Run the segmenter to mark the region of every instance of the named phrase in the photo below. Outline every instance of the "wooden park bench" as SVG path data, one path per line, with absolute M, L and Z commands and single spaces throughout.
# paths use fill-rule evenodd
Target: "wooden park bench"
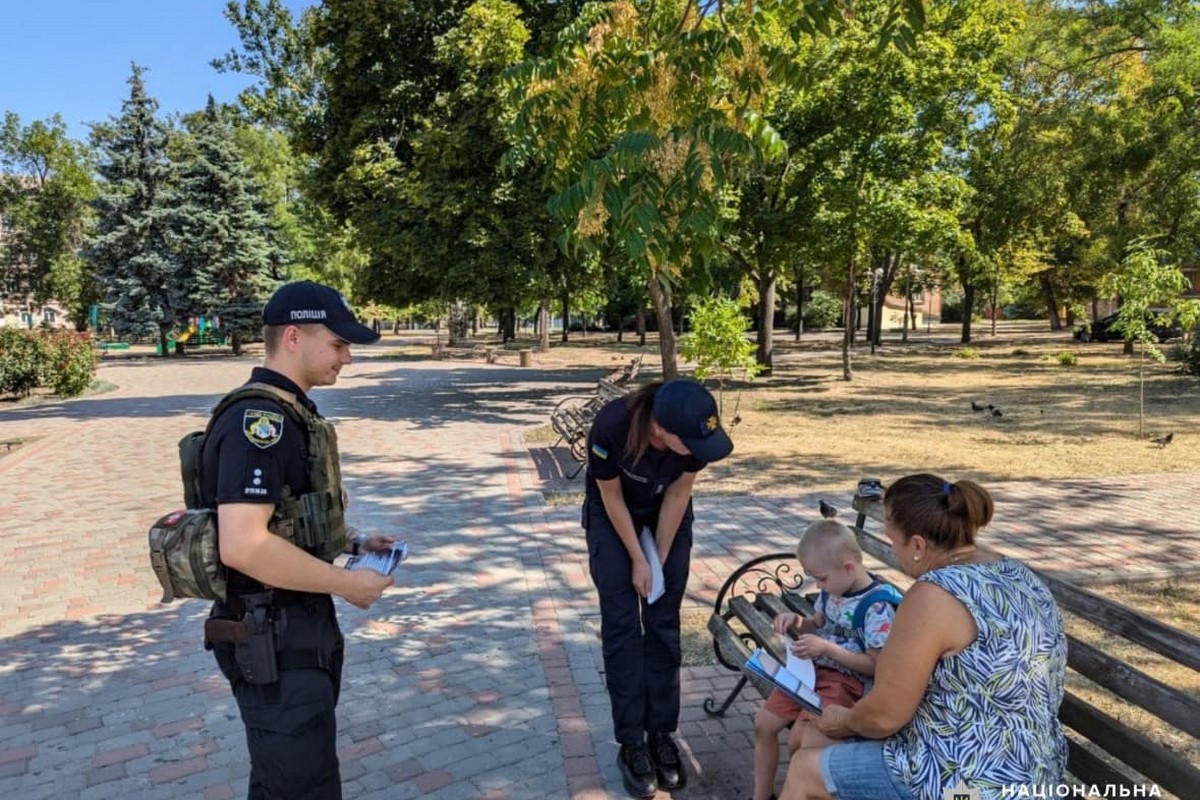
M 793 553 L 769 553 L 742 564 L 726 581 L 717 596 L 708 626 L 718 661 L 728 669 L 742 673 L 729 695 L 720 703 L 709 697 L 703 707 L 711 716 L 722 716 L 749 681 L 765 697 L 772 687 L 741 669 L 753 648 L 764 647 L 782 663 L 784 655 L 771 625 L 774 616 L 785 610 L 812 616 L 812 598 L 801 593 L 803 576 Z M 1126 787 L 1119 791 L 1146 791 L 1149 782 L 1181 798 L 1200 798 L 1200 769 L 1189 760 L 1085 700 L 1067 688 L 1058 718 L 1067 730 L 1069 753 L 1068 770 L 1084 787 Z M 1180 688 L 1181 680 L 1165 683 L 1083 641 L 1068 634 L 1068 686 L 1073 675 L 1085 678 L 1119 697 L 1132 710 L 1142 709 L 1194 739 L 1200 739 L 1200 698 Z M 1200 638 L 1085 589 L 1034 569 L 1053 594 L 1060 609 L 1153 652 L 1193 673 L 1200 672 Z M 898 571 L 890 543 L 864 529 L 868 520 L 882 523 L 882 503 L 856 497 L 853 505 L 859 516 L 853 529 L 864 552 Z
M 442 360 L 460 358 L 482 360 L 492 365 L 505 358 L 510 358 L 518 359 L 521 366 L 532 366 L 532 350 L 526 348 L 515 350 L 508 349 L 501 347 L 482 344 L 477 344 L 470 346 L 454 346 L 437 344 L 432 347 L 432 354 L 435 360 Z
M 641 366 L 643 356 L 639 355 L 629 363 L 611 372 L 599 380 L 593 393 L 589 395 L 575 395 L 564 398 L 555 406 L 550 418 L 552 428 L 559 437 L 551 447 L 565 442 L 578 465 L 568 478 L 575 478 L 587 463 L 586 442 L 593 420 L 600 409 L 609 402 L 623 396 L 629 392 Z

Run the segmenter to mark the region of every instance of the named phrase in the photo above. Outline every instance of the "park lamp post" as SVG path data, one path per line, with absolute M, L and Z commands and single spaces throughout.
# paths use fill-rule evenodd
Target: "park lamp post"
M 878 327 L 881 321 L 878 311 L 880 302 L 879 291 L 883 276 L 883 272 L 882 268 L 876 268 L 872 274 L 871 296 L 870 311 L 871 316 L 869 329 L 871 333 L 870 340 L 870 353 L 874 355 L 875 351 L 876 341 L 879 337 Z

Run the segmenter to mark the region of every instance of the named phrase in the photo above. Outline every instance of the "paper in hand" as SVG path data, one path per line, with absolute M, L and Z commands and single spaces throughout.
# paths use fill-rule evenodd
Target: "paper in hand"
M 792 653 L 791 646 L 795 641 L 785 634 L 783 638 L 783 648 L 786 655 L 785 669 L 799 679 L 802 684 L 810 688 L 815 688 L 815 666 L 812 659 L 799 657 Z
M 351 570 L 372 569 L 385 575 L 391 575 L 401 562 L 407 558 L 408 548 L 406 541 L 400 541 L 395 543 L 387 550 L 380 552 L 364 552 L 351 557 L 346 563 L 345 568 Z
M 650 532 L 649 528 L 643 528 L 639 538 L 639 542 L 644 556 L 649 564 L 651 573 L 651 588 L 646 600 L 647 604 L 652 604 L 661 597 L 665 590 L 662 565 L 658 555 L 656 543 Z

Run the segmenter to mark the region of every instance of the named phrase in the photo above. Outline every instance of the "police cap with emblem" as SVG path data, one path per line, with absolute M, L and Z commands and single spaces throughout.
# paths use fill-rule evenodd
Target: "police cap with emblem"
M 733 443 L 720 424 L 716 401 L 703 385 L 691 379 L 677 379 L 664 383 L 654 396 L 652 414 L 654 421 L 667 431 L 679 437 L 695 458 L 706 463 L 718 461 L 729 455 L 733 449 Z
M 322 324 L 340 338 L 353 344 L 370 344 L 379 340 L 380 334 L 358 322 L 346 299 L 333 288 L 308 280 L 284 284 L 270 298 L 263 311 L 263 323 L 270 326 L 287 325 Z

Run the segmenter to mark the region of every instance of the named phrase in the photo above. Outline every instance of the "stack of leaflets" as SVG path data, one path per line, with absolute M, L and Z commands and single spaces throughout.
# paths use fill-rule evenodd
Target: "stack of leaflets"
M 661 597 L 665 589 L 664 576 L 661 562 L 659 558 L 656 543 L 648 527 L 642 529 L 639 539 L 639 543 L 651 571 L 651 588 L 646 600 L 647 605 L 652 604 Z
M 392 545 L 390 549 L 380 552 L 363 552 L 348 559 L 345 568 L 350 570 L 371 569 L 386 575 L 391 575 L 398 565 L 406 559 L 408 554 L 407 541 L 399 541 Z
M 745 664 L 744 669 L 769 681 L 789 697 L 809 711 L 818 715 L 822 714 L 822 700 L 814 690 L 815 672 L 810 672 L 803 678 L 777 662 L 763 647 L 755 650 Z

